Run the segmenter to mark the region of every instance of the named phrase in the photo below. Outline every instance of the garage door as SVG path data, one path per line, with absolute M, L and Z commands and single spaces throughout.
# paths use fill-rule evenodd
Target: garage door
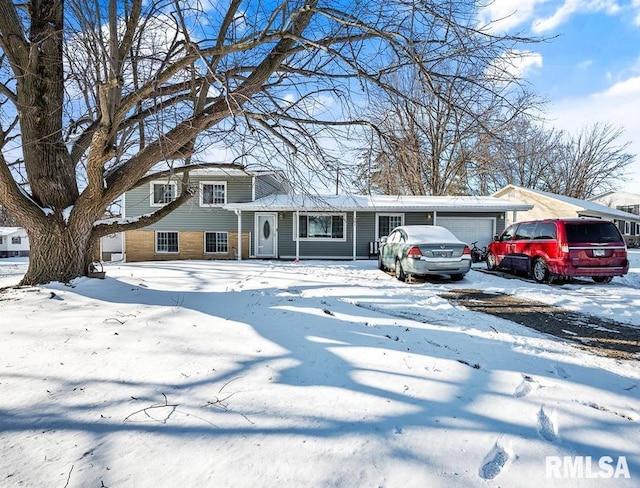
M 450 230 L 461 240 L 471 245 L 472 242 L 478 241 L 478 247 L 487 246 L 491 241 L 495 232 L 495 219 L 491 218 L 446 217 L 437 217 L 437 224 Z

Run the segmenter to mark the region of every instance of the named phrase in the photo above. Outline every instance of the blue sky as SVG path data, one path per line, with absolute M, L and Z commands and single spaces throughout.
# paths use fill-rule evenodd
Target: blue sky
M 492 26 L 498 30 L 550 38 L 547 42 L 529 46 L 532 52 L 520 65 L 521 75 L 530 83 L 533 90 L 549 101 L 546 114 L 553 126 L 573 133 L 596 122 L 610 123 L 617 127 L 623 127 L 625 132 L 620 142 L 631 141 L 629 151 L 638 156 L 622 188 L 640 194 L 640 0 L 494 0 L 484 11 L 482 20 L 503 19 Z

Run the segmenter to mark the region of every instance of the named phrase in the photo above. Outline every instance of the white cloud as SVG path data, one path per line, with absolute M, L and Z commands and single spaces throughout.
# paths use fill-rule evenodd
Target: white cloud
M 621 8 L 618 4 L 617 0 L 566 0 L 550 16 L 537 18 L 533 23 L 532 30 L 536 33 L 542 33 L 551 31 L 555 29 L 560 25 L 568 21 L 571 16 L 578 13 L 583 13 L 604 12 L 608 14 L 614 14 L 619 12 Z
M 540 53 L 529 51 L 509 50 L 504 53 L 492 63 L 492 69 L 498 77 L 503 77 L 506 75 L 514 78 L 521 79 L 525 78 L 534 70 L 543 66 L 543 58 Z
M 622 127 L 625 131 L 618 143 L 632 142 L 626 151 L 636 155 L 636 160 L 632 167 L 627 187 L 631 191 L 637 191 L 637 186 L 640 179 L 640 126 L 637 115 L 640 111 L 640 76 L 636 76 L 614 84 L 605 90 L 584 97 L 567 99 L 554 103 L 550 106 L 551 112 L 547 115 L 551 119 L 550 125 L 574 134 L 583 128 L 598 123 L 608 123 L 615 127 Z
M 633 0 L 632 5 L 633 8 L 636 9 L 636 15 L 634 20 L 635 24 L 640 26 L 640 0 Z
M 512 0 L 494 0 L 480 11 L 479 20 L 482 25 L 486 25 L 489 30 L 497 30 L 508 31 L 529 21 L 533 16 L 536 5 L 549 0 L 522 0 L 515 2 Z
M 506 31 L 513 30 L 519 26 L 528 25 L 534 33 L 541 34 L 552 31 L 568 21 L 574 14 L 602 12 L 611 15 L 621 12 L 619 0 L 494 0 L 480 11 L 478 18 L 481 24 L 486 26 L 487 30 L 493 31 L 497 30 Z M 640 25 L 640 0 L 633 0 L 633 6 L 639 11 L 635 21 Z

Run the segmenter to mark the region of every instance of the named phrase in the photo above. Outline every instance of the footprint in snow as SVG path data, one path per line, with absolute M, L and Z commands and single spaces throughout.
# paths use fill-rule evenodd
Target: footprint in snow
M 553 368 L 554 369 L 556 374 L 561 378 L 566 379 L 570 378 L 570 376 L 563 367 L 556 365 L 554 365 Z
M 500 474 L 511 457 L 508 451 L 501 445 L 500 441 L 497 441 L 492 449 L 485 458 L 479 474 L 484 479 L 493 479 Z
M 537 429 L 540 435 L 546 440 L 550 442 L 555 441 L 558 437 L 558 430 L 557 423 L 555 420 L 555 411 L 548 414 L 544 411 L 544 406 L 541 406 L 538 415 Z
M 525 397 L 530 394 L 539 387 L 538 383 L 531 377 L 527 375 L 523 375 L 523 379 L 514 392 L 514 397 L 519 398 Z

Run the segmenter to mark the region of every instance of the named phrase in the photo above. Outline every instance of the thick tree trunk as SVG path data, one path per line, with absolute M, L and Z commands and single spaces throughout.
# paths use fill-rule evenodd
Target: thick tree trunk
M 45 228 L 31 228 L 27 226 L 30 244 L 29 268 L 19 285 L 33 285 L 56 281 L 65 283 L 77 277 L 87 275 L 89 264 L 99 258 L 99 240 L 92 232 L 92 223 L 70 227 L 62 223 L 51 223 Z

